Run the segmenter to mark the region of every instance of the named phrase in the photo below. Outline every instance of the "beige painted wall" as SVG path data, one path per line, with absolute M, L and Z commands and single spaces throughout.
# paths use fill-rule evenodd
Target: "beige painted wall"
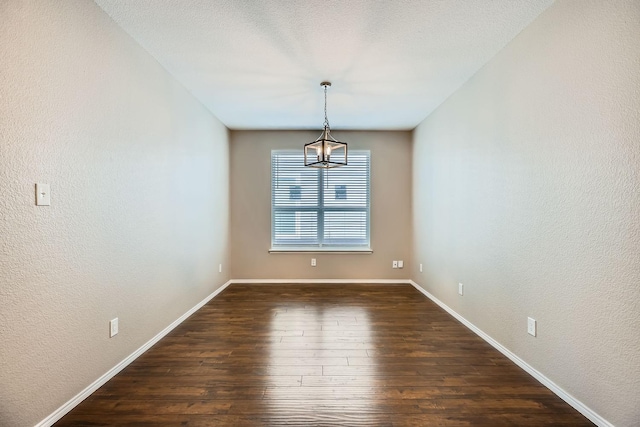
M 303 143 L 312 141 L 318 137 L 320 131 L 232 131 L 230 149 L 231 177 L 231 241 L 232 277 L 236 279 L 409 279 L 408 263 L 410 252 L 411 226 L 410 214 L 411 182 L 411 132 L 359 132 L 333 131 L 335 137 L 349 143 L 349 149 L 367 149 L 371 151 L 371 240 L 372 254 L 282 253 L 268 253 L 271 242 L 271 217 L 270 156 L 273 149 L 302 149 Z M 405 269 L 391 269 L 392 260 L 405 260 Z M 317 267 L 310 267 L 311 257 L 317 258 Z
M 0 3 L 0 211 L 0 426 L 33 426 L 134 351 L 225 282 L 228 276 L 228 131 L 93 2 L 81 0 L 25 0 Z M 34 182 L 51 183 L 52 198 L 51 207 L 34 207 Z M 108 321 L 117 316 L 120 321 L 120 334 L 109 340 Z M 218 263 L 225 263 L 225 273 L 218 274 Z
M 415 130 L 413 157 L 414 267 L 422 261 L 425 271 L 411 270 L 416 282 L 610 422 L 618 426 L 637 426 L 640 419 L 640 66 L 640 4 L 636 1 L 558 1 L 537 19 Z M 539 333 L 536 339 L 526 334 L 527 315 L 538 320 Z M 465 296 L 457 296 L 457 282 L 465 283 Z

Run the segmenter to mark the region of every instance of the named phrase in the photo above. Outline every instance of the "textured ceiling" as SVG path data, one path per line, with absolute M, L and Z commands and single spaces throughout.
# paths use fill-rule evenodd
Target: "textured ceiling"
M 323 120 L 322 80 L 329 80 L 333 83 L 328 96 L 328 115 L 333 129 L 412 129 L 458 88 L 525 27 L 551 4 L 553 0 L 275 0 L 95 0 L 112 18 L 186 87 L 228 127 L 234 129 L 312 129 L 321 127 Z

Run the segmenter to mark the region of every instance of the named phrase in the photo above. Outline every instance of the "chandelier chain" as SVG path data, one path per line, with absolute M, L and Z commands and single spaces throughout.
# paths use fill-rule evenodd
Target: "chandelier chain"
M 324 125 L 326 128 L 330 128 L 327 113 L 327 85 L 324 85 Z

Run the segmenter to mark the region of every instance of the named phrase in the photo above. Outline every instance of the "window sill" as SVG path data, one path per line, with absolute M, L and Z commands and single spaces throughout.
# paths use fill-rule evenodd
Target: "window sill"
M 278 253 L 323 253 L 346 254 L 370 254 L 374 251 L 370 248 L 335 248 L 337 247 L 329 248 L 308 248 L 294 247 L 288 248 L 284 247 L 282 248 L 270 248 L 268 252 L 277 254 Z

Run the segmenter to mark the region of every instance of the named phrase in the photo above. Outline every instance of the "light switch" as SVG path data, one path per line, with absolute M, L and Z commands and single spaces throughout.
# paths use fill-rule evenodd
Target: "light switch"
M 50 206 L 51 201 L 50 196 L 50 185 L 42 183 L 36 183 L 36 206 Z
M 536 320 L 528 316 L 527 321 L 527 333 L 535 337 L 536 335 L 537 337 L 537 324 Z
M 110 328 L 110 338 L 111 338 L 118 334 L 119 328 L 119 324 L 118 326 L 119 321 L 118 318 L 114 318 L 109 322 Z

